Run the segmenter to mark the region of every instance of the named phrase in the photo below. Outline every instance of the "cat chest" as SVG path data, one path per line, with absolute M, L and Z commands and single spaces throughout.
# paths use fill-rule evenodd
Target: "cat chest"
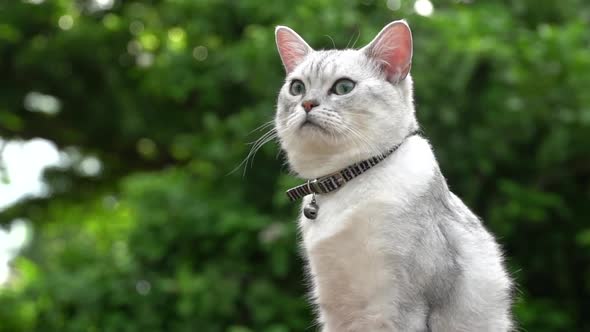
M 388 256 L 383 248 L 383 241 L 379 226 L 383 222 L 380 210 L 380 203 L 375 202 L 365 203 L 345 207 L 341 205 L 333 206 L 326 204 L 320 208 L 324 214 L 319 214 L 317 219 L 312 221 L 301 218 L 304 245 L 313 279 L 314 291 L 320 306 L 325 313 L 332 313 L 333 315 L 350 317 L 351 313 L 377 314 L 377 312 L 366 312 L 372 310 L 369 306 L 383 307 L 392 294 L 384 294 L 384 289 L 391 289 L 388 285 L 393 282 L 392 277 L 393 273 L 389 269 Z M 381 297 L 384 301 L 383 306 L 379 305 Z
M 379 243 L 382 231 L 380 230 L 385 222 L 384 217 L 392 208 L 392 202 L 382 198 L 380 194 L 364 188 L 355 188 L 356 190 L 345 191 L 339 192 L 332 196 L 324 197 L 317 196 L 316 198 L 319 209 L 317 218 L 313 220 L 306 218 L 302 212 L 300 219 L 300 226 L 304 247 L 311 254 L 319 247 L 323 253 L 338 256 L 349 256 L 352 252 L 368 254 L 374 249 L 373 245 Z M 307 196 L 302 203 L 304 207 L 310 203 L 312 197 Z

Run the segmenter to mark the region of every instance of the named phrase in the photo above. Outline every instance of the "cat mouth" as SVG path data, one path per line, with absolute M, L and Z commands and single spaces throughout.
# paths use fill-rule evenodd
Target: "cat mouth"
M 301 122 L 300 129 L 307 128 L 309 128 L 316 129 L 325 133 L 329 133 L 328 132 L 325 128 L 313 121 L 309 119 L 304 120 L 302 124 Z

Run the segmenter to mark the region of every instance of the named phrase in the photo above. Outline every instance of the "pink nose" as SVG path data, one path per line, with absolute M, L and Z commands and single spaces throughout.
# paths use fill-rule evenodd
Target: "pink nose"
M 302 105 L 304 109 L 306 112 L 310 112 L 313 108 L 319 105 L 319 103 L 315 100 L 310 100 L 302 102 Z

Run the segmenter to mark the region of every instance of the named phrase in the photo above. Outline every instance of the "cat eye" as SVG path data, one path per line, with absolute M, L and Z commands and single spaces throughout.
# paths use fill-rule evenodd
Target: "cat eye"
M 351 81 L 353 80 L 346 79 L 342 78 L 344 79 L 339 79 L 333 86 L 331 90 L 334 93 L 338 95 L 344 95 L 349 93 L 353 90 L 355 86 L 355 82 Z
M 294 96 L 301 95 L 305 93 L 305 86 L 303 82 L 299 80 L 293 80 L 291 83 L 289 90 L 290 94 Z

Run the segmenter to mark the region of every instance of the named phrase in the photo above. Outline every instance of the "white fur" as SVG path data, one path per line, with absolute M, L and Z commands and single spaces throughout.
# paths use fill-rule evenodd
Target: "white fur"
M 395 292 L 396 280 L 391 278 L 390 264 L 386 260 L 386 256 L 379 238 L 384 227 L 395 227 L 394 223 L 384 217 L 393 209 L 402 209 L 426 189 L 436 167 L 435 159 L 427 142 L 419 137 L 413 137 L 403 144 L 395 154 L 363 175 L 363 177 L 354 179 L 339 191 L 326 195 L 318 195 L 316 198 L 320 208 L 318 219 L 311 222 L 302 215 L 299 222 L 303 237 L 304 247 L 309 260 L 311 274 L 314 278 L 314 295 L 317 299 L 325 331 L 391 331 L 393 327 L 388 319 L 395 310 L 391 305 L 391 299 L 396 297 Z M 304 204 L 308 203 L 312 197 L 308 196 L 304 199 Z
M 417 126 L 414 112 L 412 94 L 412 80 L 409 75 L 400 84 L 394 85 L 385 82 L 372 62 L 360 51 L 346 50 L 334 55 L 316 51 L 307 56 L 304 61 L 287 76 L 287 82 L 282 89 L 279 97 L 297 105 L 293 111 L 287 115 L 288 111 L 281 109 L 281 102 L 277 113 L 276 126 L 283 149 L 287 152 L 291 168 L 303 178 L 315 178 L 343 168 L 354 162 L 363 160 L 381 153 L 403 139 L 404 135 Z M 304 98 L 310 99 L 314 98 L 320 100 L 320 106 L 308 115 L 320 121 L 325 120 L 324 127 L 332 135 L 326 135 L 312 128 L 308 130 L 298 130 L 299 125 L 306 119 L 306 113 L 301 105 L 302 96 L 293 96 L 288 93 L 289 86 L 288 82 L 295 78 L 303 79 L 309 88 Z M 334 82 L 341 77 L 348 77 L 358 82 L 355 88 L 349 95 L 339 96 L 326 94 Z M 329 78 L 323 73 L 315 77 L 305 76 L 305 69 L 324 57 L 337 57 L 338 64 L 328 65 L 326 70 L 330 73 Z M 370 90 L 379 93 L 388 103 L 378 103 L 371 99 Z M 344 127 L 349 127 L 360 135 L 362 139 L 347 132 Z
M 324 332 L 400 331 L 409 332 L 504 332 L 511 328 L 509 294 L 511 283 L 504 269 L 500 251 L 493 238 L 463 203 L 449 191 L 427 140 L 419 136 L 405 137 L 418 128 L 412 97 L 412 79 L 409 75 L 399 82 L 390 80 L 380 58 L 372 58 L 376 52 L 370 47 L 359 50 L 321 51 L 297 52 L 308 45 L 293 31 L 281 29 L 282 33 L 288 33 L 288 42 L 278 42 L 281 56 L 298 65 L 287 70 L 287 77 L 279 95 L 275 125 L 282 147 L 286 152 L 291 169 L 302 178 L 311 179 L 335 172 L 355 163 L 383 153 L 400 142 L 400 148 L 380 163 L 335 192 L 316 196 L 319 211 L 317 219 L 309 220 L 301 214 L 299 223 L 313 287 L 312 293 Z M 340 96 L 331 92 L 331 87 L 342 77 L 357 83 L 350 93 Z M 290 83 L 296 79 L 305 83 L 305 92 L 294 96 L 289 91 Z M 411 42 L 411 36 L 379 37 L 390 27 L 400 28 L 400 24 L 390 24 L 374 40 L 402 40 Z M 400 64 L 387 64 L 388 68 L 405 68 L 411 59 L 393 56 Z M 308 99 L 320 104 L 307 114 L 301 104 Z M 379 49 L 395 48 L 399 45 L 378 45 Z M 309 196 L 304 198 L 303 207 L 312 200 Z M 409 29 L 400 29 L 394 33 L 409 33 Z M 400 54 L 411 54 L 411 50 L 401 50 Z M 314 125 L 304 125 L 309 120 Z
M 321 207 L 320 211 L 322 219 L 317 222 L 310 222 L 301 214 L 300 221 L 305 248 L 312 249 L 316 243 L 330 237 L 349 225 L 352 221 L 347 216 L 355 214 L 366 205 L 368 201 L 376 201 L 391 207 L 402 209 L 425 190 L 437 168 L 435 158 L 427 141 L 420 137 L 415 136 L 410 138 L 391 156 L 384 161 L 368 171 L 360 178 L 355 178 L 341 189 L 333 193 L 316 196 L 316 200 Z M 301 206 L 305 206 L 311 199 L 311 196 L 307 196 Z

